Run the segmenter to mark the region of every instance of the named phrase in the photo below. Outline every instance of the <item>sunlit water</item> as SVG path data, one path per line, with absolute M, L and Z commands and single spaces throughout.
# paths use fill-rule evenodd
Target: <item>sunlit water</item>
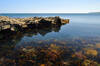
M 65 19 L 66 18 L 66 19 L 70 19 L 70 23 L 68 24 L 57 27 L 54 28 L 53 26 L 52 28 L 42 29 L 36 31 L 34 28 L 33 30 L 27 31 L 25 33 L 18 33 L 14 35 L 13 36 L 11 35 L 11 36 L 7 37 L 7 39 L 2 39 L 2 40 L 0 40 L 0 45 L 2 45 L 0 46 L 0 50 L 1 52 L 0 52 L 0 57 L 2 61 L 2 58 L 4 58 L 4 59 L 15 60 L 14 64 L 16 62 L 16 63 L 19 62 L 20 63 L 19 61 L 16 62 L 16 57 L 18 58 L 17 60 L 21 59 L 24 62 L 21 58 L 19 58 L 19 56 L 17 57 L 17 55 L 21 55 L 17 53 L 20 53 L 23 54 L 23 52 L 26 52 L 26 51 L 28 52 L 32 50 L 34 52 L 35 51 L 35 52 L 39 52 L 39 51 L 42 52 L 42 50 L 46 51 L 44 53 L 46 52 L 47 54 L 46 55 L 48 54 L 47 51 L 54 51 L 55 53 L 57 52 L 60 53 L 59 49 L 62 49 L 63 47 L 64 51 L 62 50 L 63 51 L 63 53 L 59 54 L 59 56 L 61 56 L 62 57 L 62 60 L 61 60 L 62 62 L 65 62 L 66 64 L 69 64 L 70 66 L 71 62 L 75 62 L 73 64 L 76 64 L 76 66 L 80 63 L 80 64 L 84 64 L 85 63 L 85 61 L 89 61 L 90 63 L 94 63 L 95 64 L 96 63 L 96 64 L 99 64 L 99 61 L 100 61 L 100 14 L 2 14 L 0 16 L 9 16 L 9 17 L 13 17 L 13 18 L 34 17 L 34 16 L 38 16 L 38 17 L 51 17 L 51 16 L 60 16 L 60 17 Z M 39 65 L 38 63 L 40 63 L 40 66 L 41 64 L 44 64 L 44 65 L 47 64 L 48 65 L 49 63 L 46 63 L 46 61 L 39 61 L 39 62 L 35 62 L 33 64 L 36 63 L 37 65 Z M 60 63 L 60 61 L 59 62 L 57 60 L 55 60 L 55 63 L 51 62 L 50 60 L 47 61 L 51 62 L 52 64 L 51 64 L 52 65 L 52 64 L 55 64 L 56 65 L 56 62 L 58 62 L 58 66 L 59 64 L 63 64 L 63 63 Z M 41 50 L 37 50 L 38 48 L 41 48 Z M 69 54 L 66 54 L 67 51 L 67 49 Z M 29 59 L 24 59 L 24 60 L 29 60 Z M 65 56 L 65 59 L 62 56 Z M 38 61 L 38 60 L 35 59 L 35 61 Z M 80 60 L 80 62 L 76 62 Z M 1 64 L 4 62 L 3 60 Z M 28 53 L 26 53 L 26 56 Z M 15 55 L 15 57 L 12 56 Z M 5 61 L 5 62 L 8 62 L 8 61 Z M 11 61 L 13 65 L 13 62 Z M 27 64 L 28 62 L 25 62 Z M 21 53 L 22 50 L 23 52 Z M 27 47 L 29 48 L 27 49 Z M 44 59 L 43 57 L 42 59 Z M 77 59 L 75 59 L 76 57 Z M 73 61 L 72 59 L 74 59 Z M 10 55 L 9 55 L 10 52 Z M 71 62 L 68 61 L 71 61 Z M 66 49 L 66 51 L 65 50 Z M 25 55 L 25 53 L 24 54 Z M 10 61 L 9 62 L 10 63 Z

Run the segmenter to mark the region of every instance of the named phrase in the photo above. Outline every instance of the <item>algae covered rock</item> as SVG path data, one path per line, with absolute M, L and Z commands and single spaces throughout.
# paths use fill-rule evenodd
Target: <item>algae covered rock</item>
M 82 64 L 82 66 L 98 66 L 98 63 L 90 60 L 84 60 Z
M 97 50 L 92 49 L 88 49 L 87 51 L 86 49 L 86 54 L 89 55 L 97 56 L 98 52 Z

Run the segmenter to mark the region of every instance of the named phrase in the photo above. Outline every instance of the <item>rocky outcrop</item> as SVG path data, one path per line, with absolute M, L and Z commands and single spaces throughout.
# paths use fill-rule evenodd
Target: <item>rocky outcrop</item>
M 69 19 L 62 19 L 58 16 L 54 17 L 44 17 L 46 18 L 42 17 L 37 17 L 23 18 L 12 18 L 5 16 L 0 16 L 0 31 L 7 29 L 9 29 L 13 31 L 18 31 L 22 30 L 26 28 L 33 28 L 38 27 L 36 28 L 40 27 L 38 28 L 47 27 L 53 25 L 60 25 L 64 24 L 69 23 Z

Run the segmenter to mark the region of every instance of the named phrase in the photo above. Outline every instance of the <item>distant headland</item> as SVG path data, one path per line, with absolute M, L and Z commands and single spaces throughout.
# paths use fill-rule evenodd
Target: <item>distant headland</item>
M 89 14 L 100 14 L 100 12 L 89 12 Z

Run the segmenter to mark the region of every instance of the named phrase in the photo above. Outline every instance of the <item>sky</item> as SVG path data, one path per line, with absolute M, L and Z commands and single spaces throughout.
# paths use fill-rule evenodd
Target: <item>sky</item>
M 95 12 L 100 12 L 100 0 L 0 0 L 0 13 L 80 13 Z

